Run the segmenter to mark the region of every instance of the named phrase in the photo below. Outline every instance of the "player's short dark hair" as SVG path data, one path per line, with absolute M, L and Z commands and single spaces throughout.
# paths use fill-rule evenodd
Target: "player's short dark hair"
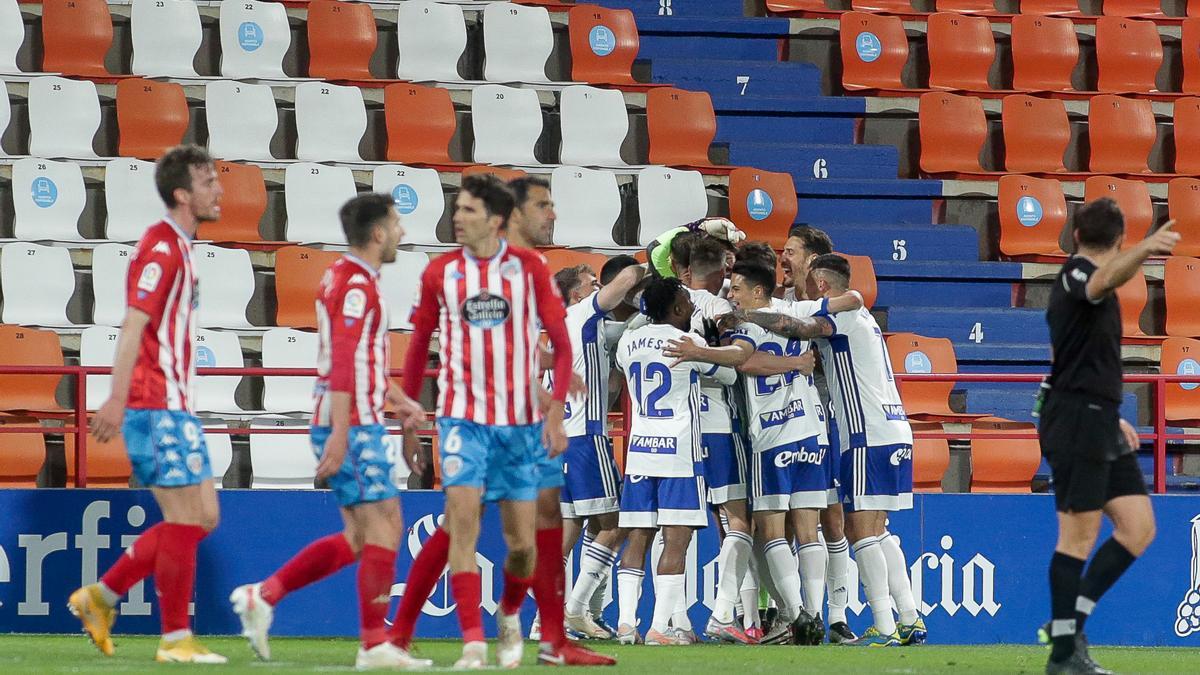
M 764 295 L 769 297 L 774 293 L 776 286 L 776 277 L 774 269 L 755 261 L 743 261 L 735 264 L 732 270 L 733 274 L 741 275 L 749 283 L 754 286 L 761 286 L 764 290 Z
M 777 255 L 774 250 L 768 243 L 760 241 L 745 241 L 737 250 L 735 254 L 735 262 L 753 262 L 774 269 L 777 265 Z
M 575 291 L 582 284 L 582 276 L 586 274 L 594 276 L 594 272 L 590 266 L 585 264 L 581 264 L 574 266 L 565 268 L 555 273 L 554 279 L 564 300 L 568 299 L 571 292 Z
M 389 195 L 380 193 L 371 192 L 358 195 L 347 201 L 339 210 L 339 218 L 349 246 L 358 247 L 365 246 L 371 239 L 373 229 L 394 207 L 394 199 Z
M 700 273 L 706 276 L 722 268 L 725 260 L 726 249 L 719 240 L 711 237 L 702 237 L 693 240 L 690 252 L 689 267 L 700 269 Z
M 848 288 L 851 278 L 850 262 L 844 257 L 833 253 L 821 255 L 814 259 L 810 265 L 810 271 L 814 272 L 819 271 L 832 274 L 840 278 L 841 285 Z
M 691 231 L 685 231 L 675 235 L 670 244 L 670 257 L 672 262 L 682 268 L 687 268 L 690 264 L 692 244 L 702 236 L 699 233 Z
M 686 291 L 686 288 L 678 278 L 672 278 L 656 277 L 649 282 L 642 294 L 643 311 L 655 322 L 660 322 L 666 319 L 669 314 L 681 291 Z
M 531 188 L 538 187 L 550 190 L 550 182 L 542 177 L 526 175 L 509 181 L 507 185 L 512 192 L 514 197 L 514 208 L 522 208 L 528 199 Z
M 599 278 L 601 285 L 606 285 L 610 283 L 625 269 L 639 264 L 637 260 L 633 257 L 628 255 L 619 255 L 609 259 L 602 267 Z
M 827 233 L 817 228 L 804 224 L 799 224 L 794 226 L 789 230 L 788 237 L 800 239 L 802 244 L 810 254 L 823 255 L 833 252 L 832 241 Z
M 157 192 L 168 208 L 173 208 L 177 206 L 173 190 L 181 188 L 190 191 L 192 187 L 191 167 L 213 166 L 213 160 L 206 150 L 194 145 L 180 145 L 168 149 L 156 163 L 154 176 Z
M 502 227 L 506 225 L 514 207 L 515 202 L 513 193 L 505 183 L 495 176 L 490 174 L 477 174 L 466 177 L 462 181 L 461 189 L 472 196 L 481 200 L 489 216 L 500 216 L 502 220 Z
M 1079 243 L 1083 245 L 1108 249 L 1115 245 L 1125 229 L 1123 214 L 1115 201 L 1109 198 L 1103 198 L 1087 203 L 1074 213 L 1073 228 L 1078 234 Z

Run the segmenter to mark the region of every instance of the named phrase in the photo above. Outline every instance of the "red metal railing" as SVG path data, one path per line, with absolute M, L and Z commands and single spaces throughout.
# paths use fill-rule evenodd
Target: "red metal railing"
M 106 375 L 111 373 L 111 367 L 93 366 L 16 366 L 0 365 L 0 375 L 69 375 L 76 379 L 74 407 L 70 414 L 74 424 L 58 427 L 34 426 L 0 426 L 0 433 L 55 433 L 75 436 L 75 487 L 86 487 L 88 412 L 86 408 L 86 375 Z M 1154 441 L 1154 466 L 1153 491 L 1162 494 L 1166 489 L 1166 441 L 1198 437 L 1184 434 L 1168 434 L 1166 430 L 1165 407 L 1166 384 L 1171 383 L 1200 383 L 1200 375 L 1126 374 L 1124 378 L 1125 383 L 1143 383 L 1152 385 L 1153 431 L 1139 436 L 1144 441 Z M 1043 378 L 1041 374 L 966 373 L 940 374 L 895 374 L 898 382 L 955 382 L 1040 383 Z M 203 376 L 235 376 L 239 377 L 288 376 L 315 377 L 317 369 L 248 367 L 238 368 L 197 368 L 197 374 Z M 262 434 L 307 434 L 305 427 L 206 429 L 205 433 L 239 435 Z M 974 437 L 972 432 L 945 432 L 922 431 L 914 433 L 915 438 L 962 440 Z M 987 438 L 1024 439 L 1036 438 L 1036 432 L 988 432 Z M 623 429 L 628 430 L 628 405 L 622 405 L 622 415 L 626 417 Z M 402 374 L 394 369 L 390 376 L 397 378 Z M 427 370 L 426 375 L 436 375 L 436 370 Z M 423 431 L 422 435 L 435 435 L 430 431 Z M 1034 402 L 1031 391 L 1030 406 Z M 389 433 L 400 433 L 397 428 Z

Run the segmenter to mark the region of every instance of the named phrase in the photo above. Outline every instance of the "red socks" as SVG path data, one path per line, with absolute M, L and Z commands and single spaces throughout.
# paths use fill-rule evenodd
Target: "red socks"
M 443 528 L 438 528 L 425 543 L 410 568 L 405 589 L 393 621 L 393 626 L 389 632 L 389 639 L 399 647 L 407 649 L 410 645 L 421 610 L 433 591 L 446 566 L 448 559 L 449 537 Z
M 478 572 L 462 572 L 451 575 L 450 582 L 453 596 L 457 605 L 457 611 L 464 642 L 471 642 L 484 641 L 484 635 L 482 625 L 481 596 L 481 579 Z
M 565 574 L 562 552 L 563 533 L 562 527 L 550 529 L 539 529 L 536 534 L 536 544 L 537 558 L 535 572 L 532 581 L 534 597 L 541 615 L 542 641 L 556 647 L 562 646 L 567 640 L 564 630 L 564 596 Z
M 161 523 L 158 527 L 162 528 L 158 536 L 158 544 L 154 570 L 155 582 L 160 600 L 162 631 L 164 635 L 190 628 L 188 608 L 192 598 L 196 568 L 196 554 L 199 543 L 208 533 L 201 526 L 170 523 Z
M 159 539 L 167 523 L 158 523 L 141 534 L 129 548 L 101 578 L 101 582 L 110 590 L 119 596 L 123 596 L 136 584 L 154 572 Z
M 499 611 L 506 615 L 516 614 L 520 609 L 526 594 L 532 583 L 532 578 L 518 578 L 508 570 L 504 569 L 504 585 Z
M 356 556 L 342 533 L 336 533 L 315 541 L 303 549 L 280 568 L 261 585 L 261 593 L 263 600 L 273 606 L 288 594 L 331 575 L 354 562 Z
M 390 591 L 395 578 L 395 567 L 396 551 L 374 545 L 368 544 L 363 547 L 357 577 L 360 608 L 360 623 L 362 643 L 367 650 L 388 640 L 385 625 L 385 619 L 390 601 Z

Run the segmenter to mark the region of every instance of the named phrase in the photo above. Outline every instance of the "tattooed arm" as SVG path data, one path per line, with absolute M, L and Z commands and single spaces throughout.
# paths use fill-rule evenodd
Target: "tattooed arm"
M 785 337 L 805 339 L 827 337 L 833 334 L 833 325 L 829 319 L 822 317 L 812 317 L 796 318 L 770 311 L 751 311 L 743 313 L 737 311 L 733 314 L 742 314 L 741 321 L 753 323 L 769 331 Z

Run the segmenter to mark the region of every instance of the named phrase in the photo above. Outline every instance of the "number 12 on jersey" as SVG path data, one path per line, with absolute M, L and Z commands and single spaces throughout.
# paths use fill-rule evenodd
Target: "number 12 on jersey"
M 662 418 L 675 416 L 673 410 L 669 408 L 658 408 L 657 404 L 669 392 L 671 384 L 671 375 L 670 370 L 666 364 L 658 362 L 647 363 L 643 371 L 643 364 L 639 362 L 634 362 L 629 365 L 629 374 L 635 388 L 634 394 L 641 416 L 649 418 Z

